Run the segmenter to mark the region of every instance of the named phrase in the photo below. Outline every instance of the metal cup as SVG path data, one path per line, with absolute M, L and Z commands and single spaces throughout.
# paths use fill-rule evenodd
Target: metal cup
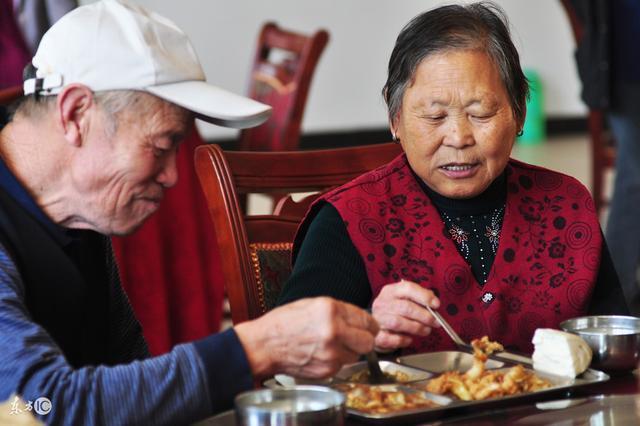
M 345 403 L 344 394 L 328 388 L 319 386 L 296 386 L 291 388 L 279 389 L 265 389 L 246 392 L 237 396 L 235 400 L 236 419 L 239 425 L 246 426 L 317 426 L 344 425 Z
M 640 360 L 640 318 L 625 316 L 603 315 L 599 316 L 589 316 L 570 319 L 560 323 L 560 327 L 565 331 L 577 334 L 585 340 L 593 351 L 593 356 L 591 367 L 610 373 L 619 373 L 628 372 L 638 367 Z

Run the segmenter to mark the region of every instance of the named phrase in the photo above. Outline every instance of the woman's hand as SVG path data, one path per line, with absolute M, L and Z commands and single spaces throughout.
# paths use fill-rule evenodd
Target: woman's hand
M 402 280 L 397 283 L 384 286 L 372 305 L 372 314 L 380 326 L 380 331 L 377 335 L 375 341 L 376 349 L 380 351 L 388 351 L 408 346 L 412 341 L 412 336 L 427 336 L 433 327 L 439 327 L 439 323 L 433 318 L 425 307 L 427 305 L 434 309 L 440 307 L 440 301 L 431 290 L 426 289 L 413 282 Z

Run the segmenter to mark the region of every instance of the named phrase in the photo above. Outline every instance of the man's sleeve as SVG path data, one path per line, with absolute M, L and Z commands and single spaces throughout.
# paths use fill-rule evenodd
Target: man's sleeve
M 208 338 L 196 343 L 176 346 L 170 353 L 157 357 L 114 366 L 91 366 L 75 369 L 68 364 L 61 350 L 42 327 L 34 323 L 24 303 L 24 288 L 14 264 L 4 249 L 0 245 L 0 401 L 8 399 L 15 392 L 25 401 L 34 401 L 41 397 L 51 400 L 51 411 L 39 417 L 46 423 L 66 425 L 87 424 L 187 424 L 211 415 L 214 411 L 231 407 L 234 394 L 251 386 L 252 379 L 242 347 L 233 330 Z

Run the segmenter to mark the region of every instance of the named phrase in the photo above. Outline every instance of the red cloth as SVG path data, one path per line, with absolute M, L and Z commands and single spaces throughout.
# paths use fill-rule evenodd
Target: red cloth
M 140 322 L 151 351 L 154 355 L 166 352 L 176 344 L 200 338 L 219 331 L 222 316 L 223 282 L 219 255 L 213 227 L 206 204 L 194 167 L 194 149 L 203 142 L 196 130 L 181 144 L 177 159 L 179 178 L 177 185 L 166 192 L 160 208 L 140 229 L 130 236 L 112 239 L 119 265 L 122 282 Z
M 435 207 L 419 185 L 409 167 L 405 156 L 401 155 L 386 166 L 364 175 L 354 181 L 325 195 L 325 199 L 335 206 L 345 222 L 350 237 L 364 261 L 374 298 L 379 294 L 383 286 L 405 278 L 433 290 L 441 302 L 440 312 L 467 341 L 486 335 L 512 349 L 528 353 L 532 351 L 531 339 L 536 328 L 547 327 L 556 328 L 562 320 L 586 314 L 599 269 L 602 239 L 593 201 L 587 189 L 575 179 L 565 175 L 511 160 L 507 167 L 507 197 L 498 250 L 486 284 L 480 285 L 476 280 L 469 265 L 459 253 Z M 425 338 L 415 338 L 407 353 L 454 349 L 454 344 L 440 327 Z
M 12 0 L 0 0 L 0 89 L 22 84 L 22 73 L 25 65 L 30 61 L 31 57 L 21 32 L 15 20 L 13 13 L 13 4 Z

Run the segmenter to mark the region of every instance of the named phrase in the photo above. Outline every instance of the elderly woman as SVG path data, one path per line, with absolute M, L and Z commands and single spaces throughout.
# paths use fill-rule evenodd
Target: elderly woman
M 505 14 L 492 3 L 440 7 L 417 16 L 400 33 L 389 61 L 388 78 L 383 93 L 388 109 L 392 138 L 400 143 L 405 153 L 389 163 L 325 195 L 313 205 L 296 238 L 294 272 L 283 290 L 279 304 L 310 295 L 330 295 L 370 309 L 382 328 L 375 341 L 381 351 L 404 347 L 408 352 L 442 350 L 455 346 L 425 309 L 425 304 L 437 309 L 466 340 L 486 335 L 513 350 L 529 352 L 534 329 L 542 327 L 557 328 L 561 320 L 585 314 L 628 313 L 619 283 L 603 238 L 588 189 L 569 176 L 510 159 L 511 149 L 525 119 L 528 84 L 521 70 L 518 53 L 511 40 Z

